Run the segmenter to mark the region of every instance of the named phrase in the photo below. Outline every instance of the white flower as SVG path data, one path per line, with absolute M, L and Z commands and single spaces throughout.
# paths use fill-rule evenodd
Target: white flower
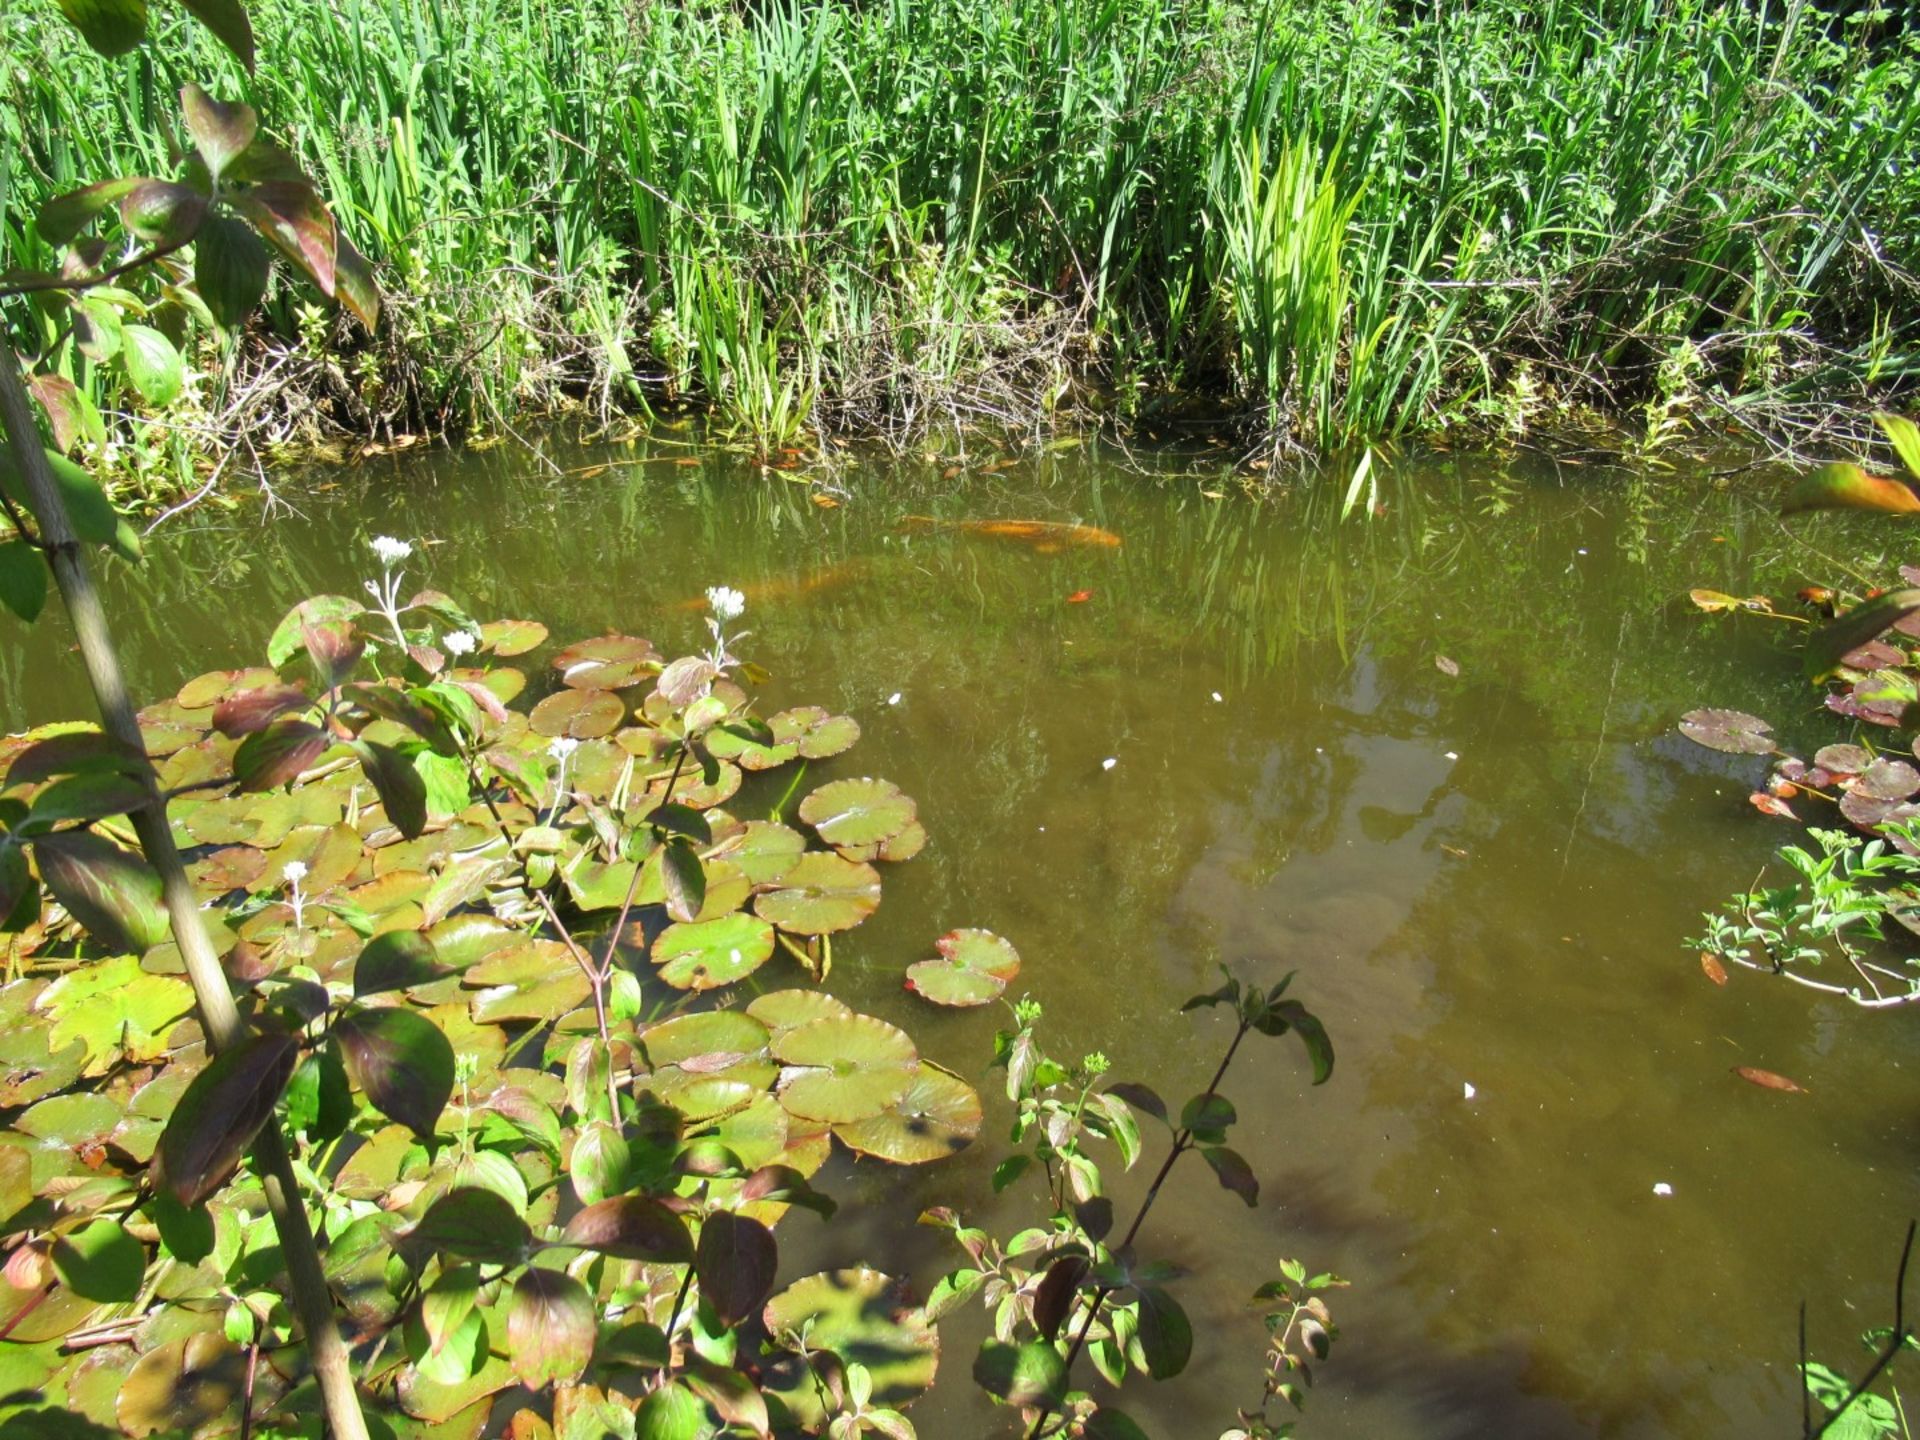
M 1111 771 L 1117 764 L 1117 758 L 1113 757 L 1108 757 L 1102 761 L 1102 767 L 1103 771 Z
M 286 863 L 283 867 L 283 877 L 289 884 L 297 887 L 300 881 L 307 877 L 309 871 L 306 864 L 297 860 Z
M 412 544 L 392 537 L 383 535 L 375 538 L 369 543 L 384 566 L 391 567 L 408 558 L 412 552 Z
M 565 737 L 553 739 L 548 748 L 548 754 L 554 759 L 563 763 L 576 751 L 580 743 L 577 739 Z
M 1669 1197 L 1674 1193 L 1671 1185 L 1666 1182 L 1658 1182 L 1653 1187 L 1653 1194 L 1662 1197 Z
M 740 591 L 726 586 L 715 586 L 706 591 L 707 600 L 717 618 L 724 621 L 740 617 L 746 607 L 745 597 Z
M 450 654 L 457 657 L 470 654 L 476 649 L 477 639 L 472 633 L 464 631 L 455 631 L 442 636 L 442 645 Z

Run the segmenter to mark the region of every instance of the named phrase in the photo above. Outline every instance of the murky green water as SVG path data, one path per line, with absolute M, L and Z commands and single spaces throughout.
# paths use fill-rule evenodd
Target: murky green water
M 728 460 L 626 462 L 557 480 L 507 449 L 373 465 L 287 492 L 298 512 L 271 522 L 198 513 L 160 533 L 145 571 L 113 581 L 112 603 L 142 698 L 158 698 L 198 671 L 251 661 L 284 608 L 315 590 L 356 590 L 373 533 L 430 538 L 426 571 L 478 614 L 540 617 L 562 638 L 624 628 L 672 650 L 702 638 L 690 599 L 719 581 L 747 589 L 752 655 L 777 673 L 768 699 L 848 709 L 866 733 L 840 770 L 887 775 L 918 798 L 934 843 L 890 876 L 880 913 L 836 950 L 834 989 L 913 1030 L 926 1054 L 981 1080 L 995 1015 L 937 1011 L 901 991 L 900 974 L 946 928 L 981 924 L 1015 940 L 1059 1051 L 1105 1050 L 1120 1073 L 1179 1096 L 1203 1084 L 1223 1038 L 1219 1023 L 1174 1013 L 1219 959 L 1261 978 L 1289 971 L 1336 1038 L 1338 1073 L 1316 1092 L 1293 1045 L 1254 1049 L 1228 1085 L 1263 1195 L 1254 1211 L 1191 1172 L 1149 1223 L 1145 1247 L 1194 1269 L 1179 1290 L 1200 1331 L 1193 1368 L 1178 1383 L 1132 1392 L 1126 1405 L 1160 1437 L 1213 1437 L 1258 1393 L 1263 1332 L 1242 1299 L 1287 1254 L 1354 1281 L 1335 1306 L 1344 1335 L 1311 1400 L 1309 1433 L 1322 1437 L 1751 1436 L 1796 1428 L 1795 1309 L 1806 1296 L 1816 1355 L 1854 1366 L 1858 1331 L 1884 1319 L 1903 1222 L 1919 1208 L 1911 1018 L 1869 1016 L 1745 977 L 1716 990 L 1682 945 L 1704 906 L 1751 878 L 1781 832 L 1743 804 L 1752 763 L 1707 754 L 1672 736 L 1673 717 L 1699 702 L 1743 705 L 1817 726 L 1787 653 L 1751 622 L 1708 622 L 1671 604 L 1690 584 L 1743 592 L 1827 572 L 1753 502 L 1664 477 L 1655 487 L 1464 461 L 1398 476 L 1379 519 L 1340 526 L 1325 493 L 1257 503 L 1074 456 L 942 484 L 934 467 L 848 467 L 837 508 Z M 914 1214 L 939 1201 L 1006 1228 L 1024 1211 L 990 1194 L 996 1110 L 984 1141 L 954 1164 L 908 1173 L 837 1160 L 825 1175 L 850 1223 L 828 1231 L 801 1215 L 782 1228 L 788 1274 L 861 1258 L 910 1274 L 923 1291 L 953 1259 Z M 52 624 L 0 631 L 0 725 L 84 714 L 77 660 Z M 1120 549 L 1032 547 L 901 523 L 924 514 L 1079 519 L 1123 536 Z M 991 1433 L 968 1378 L 972 1319 L 947 1324 L 947 1373 L 914 1415 L 929 1440 Z M 1739 1063 L 1790 1074 L 1810 1093 L 1783 1096 L 1732 1077 Z

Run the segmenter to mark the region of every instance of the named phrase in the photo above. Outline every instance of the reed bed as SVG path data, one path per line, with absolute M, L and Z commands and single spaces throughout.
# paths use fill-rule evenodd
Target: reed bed
M 1328 450 L 1468 422 L 1521 431 L 1564 404 L 1603 404 L 1659 440 L 1701 426 L 1807 441 L 1919 376 L 1920 44 L 1868 18 L 1838 19 L 1800 0 L 1393 0 L 365 0 L 255 0 L 263 61 L 251 80 L 185 24 L 134 58 L 99 60 L 34 4 L 0 16 L 7 104 L 0 109 L 4 263 L 46 262 L 31 217 L 43 198 L 112 171 L 171 169 L 170 95 L 189 76 L 249 99 L 318 176 L 393 299 L 379 335 L 351 332 L 292 284 L 276 289 L 257 333 L 237 345 L 200 341 L 215 375 L 142 433 L 191 437 L 231 430 L 242 399 L 255 435 L 461 431 L 574 405 L 602 417 L 689 403 L 764 450 L 849 430 L 906 439 L 957 421 L 1039 435 L 1060 422 L 1232 424 L 1256 447 Z M 7 312 L 19 344 L 48 351 L 107 408 L 132 415 L 42 313 Z

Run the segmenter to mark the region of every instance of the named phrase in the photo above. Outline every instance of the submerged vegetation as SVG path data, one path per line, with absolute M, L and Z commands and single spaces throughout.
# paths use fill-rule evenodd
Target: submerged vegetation
M 113 420 L 105 447 L 119 468 L 174 487 L 210 437 L 313 438 L 331 429 L 374 439 L 510 425 L 516 417 L 578 405 L 597 418 L 689 401 L 769 454 L 833 431 L 911 434 L 954 421 L 1031 435 L 1065 413 L 1146 428 L 1231 421 L 1249 442 L 1329 448 L 1465 421 L 1522 432 L 1568 403 L 1609 405 L 1663 440 L 1695 423 L 1778 439 L 1845 423 L 1835 405 L 1900 388 L 1916 370 L 1911 273 L 1919 267 L 1915 44 L 1862 8 L 1841 20 L 1805 3 L 1488 0 L 1472 6 L 1220 0 L 892 0 L 872 5 L 571 0 L 549 5 L 363 0 L 319 7 L 268 0 L 253 15 L 277 59 L 251 77 L 180 16 L 154 12 L 170 44 L 103 60 L 31 4 L 1 16 L 6 266 L 57 266 L 44 202 L 107 173 L 173 174 L 180 151 L 169 97 L 190 78 L 224 99 L 245 98 L 321 184 L 391 300 L 373 334 L 315 308 L 301 284 L 276 285 L 263 319 L 240 338 L 218 338 L 186 286 L 135 288 L 170 338 L 207 360 L 207 378 L 163 397 L 101 364 L 59 313 L 8 300 L 10 330 Z

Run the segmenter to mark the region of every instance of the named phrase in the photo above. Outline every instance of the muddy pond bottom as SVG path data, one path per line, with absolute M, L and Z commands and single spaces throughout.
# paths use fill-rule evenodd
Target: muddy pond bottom
M 820 702 L 859 719 L 861 745 L 808 775 L 883 774 L 917 798 L 932 844 L 890 875 L 880 912 L 836 949 L 830 990 L 910 1030 L 924 1054 L 973 1079 L 989 1102 L 983 1137 L 954 1161 L 907 1171 L 837 1157 L 817 1181 L 842 1201 L 836 1222 L 784 1221 L 782 1283 L 830 1264 L 872 1263 L 926 1290 L 961 1257 L 915 1216 L 940 1203 L 1003 1235 L 1044 1216 L 1037 1190 L 991 1191 L 1009 1114 L 990 1056 L 998 1011 L 942 1011 L 904 991 L 901 976 L 949 928 L 986 926 L 1015 942 L 1054 1054 L 1105 1053 L 1114 1072 L 1177 1099 L 1202 1088 L 1225 1039 L 1222 1020 L 1177 1012 L 1218 970 L 1293 986 L 1332 1032 L 1338 1068 L 1318 1089 L 1294 1043 L 1255 1045 L 1226 1086 L 1261 1194 L 1250 1209 L 1189 1160 L 1143 1232 L 1141 1250 L 1187 1270 L 1175 1289 L 1196 1325 L 1194 1363 L 1173 1383 L 1130 1385 L 1122 1405 L 1161 1440 L 1212 1440 L 1260 1395 L 1264 1332 L 1249 1295 L 1287 1255 L 1352 1282 L 1332 1297 L 1341 1337 L 1310 1394 L 1304 1431 L 1316 1437 L 1749 1437 L 1797 1430 L 1796 1314 L 1805 1298 L 1813 1357 L 1858 1374 L 1861 1330 L 1887 1321 L 1901 1233 L 1919 1204 L 1910 1016 L 1868 1014 L 1747 975 L 1716 989 L 1684 942 L 1791 832 L 1745 804 L 1763 762 L 1708 754 L 1673 734 L 1679 713 L 1705 703 L 1808 717 L 1787 637 L 1674 604 L 1690 585 L 1744 594 L 1830 577 L 1766 515 L 1766 495 L 1452 459 L 1390 474 L 1374 518 L 1339 520 L 1337 485 L 1251 502 L 1218 473 L 1151 474 L 1081 451 L 944 481 L 946 465 L 845 464 L 825 491 L 701 452 L 556 452 L 561 477 L 504 447 L 285 479 L 290 515 L 193 513 L 158 532 L 143 570 L 109 577 L 109 605 L 143 703 L 207 669 L 253 663 L 280 614 L 311 592 L 358 592 L 374 534 L 415 539 L 417 576 L 481 615 L 539 618 L 560 638 L 626 630 L 674 655 L 705 641 L 699 599 L 711 584 L 745 591 L 744 654 L 773 672 L 765 707 Z M 33 632 L 0 628 L 0 726 L 91 714 L 70 638 L 51 617 Z M 942 1376 L 911 1416 L 926 1440 L 1011 1433 L 968 1379 L 983 1320 L 965 1311 L 944 1323 Z M 1113 1185 L 1124 1218 L 1160 1155 L 1152 1125 L 1147 1159 Z M 1806 1094 L 1757 1089 L 1733 1074 L 1743 1064 L 1791 1076 Z M 1821 521 L 1823 549 L 1848 554 L 1848 522 Z M 761 973 L 769 987 L 799 982 L 784 959 Z M 1051 521 L 1035 531 L 969 522 Z

